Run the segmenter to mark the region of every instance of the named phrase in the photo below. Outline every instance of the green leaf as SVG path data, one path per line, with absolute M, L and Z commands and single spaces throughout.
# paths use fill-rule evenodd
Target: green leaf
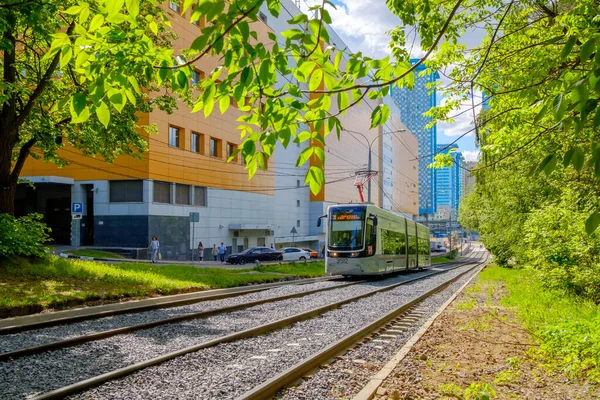
M 271 70 L 271 66 L 272 64 L 270 60 L 265 60 L 261 62 L 259 70 L 259 75 L 261 83 L 265 86 L 268 86 L 270 82 L 272 77 Z
M 534 119 L 533 124 L 536 125 L 538 124 L 548 111 L 548 102 L 545 102 L 543 106 Z
M 104 16 L 100 14 L 96 14 L 92 19 L 90 23 L 89 30 L 89 32 L 94 32 L 101 27 L 104 23 Z
M 72 58 L 73 54 L 72 49 L 70 44 L 65 46 L 61 49 L 60 63 L 61 69 L 66 68 Z
M 566 111 L 567 106 L 567 102 L 564 99 L 564 97 L 562 93 L 561 93 L 554 98 L 553 103 L 554 115 L 555 119 L 557 122 L 562 120 Z
M 593 122 L 594 128 L 596 128 L 600 126 L 600 107 L 598 107 L 595 114 Z
M 588 60 L 595 50 L 596 40 L 595 38 L 591 38 L 587 41 L 581 46 L 580 53 L 580 58 L 581 62 L 584 62 Z
M 563 161 L 563 165 L 565 168 L 569 166 L 571 162 L 575 149 L 569 149 L 564 155 Z
M 571 92 L 571 100 L 573 103 L 586 102 L 588 99 L 588 95 L 589 97 L 588 91 L 584 84 L 579 84 L 574 87 Z
M 315 69 L 311 75 L 311 76 L 309 84 L 309 91 L 313 91 L 317 90 L 320 86 L 322 82 L 323 78 L 323 70 L 321 69 Z
M 188 79 L 184 71 L 180 70 L 181 71 L 178 71 L 176 79 L 177 79 L 177 82 L 180 88 L 184 89 L 188 87 Z
M 561 59 L 564 60 L 569 56 L 573 48 L 573 47 L 577 40 L 577 36 L 570 36 L 566 43 L 561 52 Z
M 298 14 L 291 19 L 286 22 L 289 24 L 299 24 L 306 23 L 308 20 L 308 16 L 305 14 Z
M 574 168 L 579 172 L 580 172 L 583 167 L 585 159 L 585 157 L 584 153 L 581 149 L 577 147 L 573 149 L 572 162 Z
M 280 0 L 267 0 L 267 4 L 269 12 L 275 17 L 278 17 L 280 12 Z
M 336 71 L 339 71 L 340 64 L 342 59 L 343 53 L 342 51 L 338 51 L 335 56 L 334 62 L 334 66 Z
M 75 112 L 76 116 L 79 116 L 83 110 L 87 107 L 87 102 L 85 94 L 81 93 L 77 93 L 73 96 L 72 101 L 73 111 Z
M 284 31 L 280 34 L 286 39 L 293 40 L 297 40 L 303 37 L 304 36 L 304 32 L 298 29 L 291 29 Z
M 309 184 L 311 191 L 314 195 L 318 194 L 322 189 L 325 182 L 324 173 L 322 167 L 318 166 L 311 166 L 308 171 L 305 180 L 305 184 Z
M 135 17 L 139 14 L 140 8 L 139 0 L 125 0 L 126 7 L 130 15 L 134 16 Z
M 208 40 L 209 35 L 200 35 L 194 40 L 190 46 L 190 49 L 195 51 L 200 52 L 204 49 Z
M 588 235 L 591 235 L 597 229 L 600 224 L 600 213 L 597 212 L 599 211 L 594 211 L 586 220 L 585 225 L 586 231 Z
M 75 15 L 80 13 L 83 7 L 81 6 L 71 6 L 65 11 L 63 12 L 70 15 Z
M 557 162 L 557 157 L 553 154 L 551 154 L 544 159 L 540 165 L 540 170 L 544 172 L 546 175 L 550 175 L 552 173 L 556 166 Z
M 306 163 L 314 153 L 314 151 L 315 147 L 308 147 L 302 151 L 298 157 L 296 164 L 297 167 L 302 165 Z
M 221 114 L 224 114 L 226 112 L 230 105 L 230 97 L 228 96 L 222 96 L 219 102 L 219 107 Z
M 344 110 L 349 106 L 350 102 L 349 95 L 345 91 L 343 92 L 339 92 L 337 96 L 337 100 L 338 110 L 340 111 Z
M 106 128 L 108 128 L 108 126 L 110 119 L 110 112 L 108 106 L 102 101 L 101 100 L 100 105 L 100 106 L 96 108 L 95 112 L 99 120 L 104 126 Z
M 109 13 L 109 15 L 115 15 L 120 11 L 124 4 L 125 0 L 109 0 L 111 1 L 106 1 L 106 5 Z

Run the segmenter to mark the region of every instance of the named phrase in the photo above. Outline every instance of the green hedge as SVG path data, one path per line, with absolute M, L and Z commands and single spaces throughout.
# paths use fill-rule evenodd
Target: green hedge
M 6 258 L 12 256 L 40 257 L 46 255 L 46 249 L 44 244 L 50 240 L 49 234 L 50 230 L 41 220 L 43 215 L 37 214 L 32 214 L 22 217 L 16 218 L 8 214 L 0 214 L 0 258 Z

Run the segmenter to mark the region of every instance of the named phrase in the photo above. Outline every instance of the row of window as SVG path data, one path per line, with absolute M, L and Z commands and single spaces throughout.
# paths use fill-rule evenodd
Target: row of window
M 170 0 L 169 3 L 169 8 L 174 11 L 180 15 L 182 15 L 182 1 L 180 0 Z M 191 22 L 195 25 L 200 27 L 201 29 L 205 27 L 205 21 L 203 17 L 201 20 Z M 267 22 L 267 16 L 263 13 L 259 11 L 258 17 L 265 23 Z
M 383 254 L 394 255 L 407 255 L 407 242 L 406 234 L 402 232 L 398 232 L 382 229 L 381 234 L 382 250 Z M 409 234 L 408 239 L 408 254 L 415 254 L 418 250 L 418 254 L 424 255 L 428 255 L 430 251 L 428 239 L 424 238 L 418 238 Z M 417 240 L 418 242 L 418 249 L 417 247 Z
M 183 148 L 184 136 L 184 129 L 182 128 L 170 125 L 169 128 L 169 145 L 172 147 Z M 204 155 L 205 153 L 205 135 L 197 132 L 191 131 L 191 151 L 197 153 Z M 209 156 L 213 157 L 222 158 L 223 154 L 223 147 L 221 139 L 210 137 L 209 140 Z M 226 143 L 226 157 L 227 159 L 233 155 L 237 148 L 237 145 L 229 142 Z M 238 162 L 238 157 L 236 156 L 233 161 Z M 244 161 L 242 157 L 242 164 Z
M 207 206 L 207 192 L 205 187 L 159 181 L 153 181 L 153 202 L 158 203 L 201 206 Z M 109 198 L 111 203 L 138 202 L 143 202 L 143 180 L 125 180 L 123 181 L 110 181 L 109 188 Z M 174 200 L 173 197 L 172 185 L 174 185 Z

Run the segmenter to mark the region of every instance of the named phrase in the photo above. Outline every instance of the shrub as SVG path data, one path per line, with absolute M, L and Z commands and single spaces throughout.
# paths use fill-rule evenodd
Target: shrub
M 6 258 L 12 256 L 40 257 L 46 255 L 46 249 L 43 245 L 51 239 L 48 234 L 51 230 L 41 220 L 43 215 L 37 214 L 32 214 L 18 218 L 16 218 L 8 214 L 0 214 L 0 258 Z

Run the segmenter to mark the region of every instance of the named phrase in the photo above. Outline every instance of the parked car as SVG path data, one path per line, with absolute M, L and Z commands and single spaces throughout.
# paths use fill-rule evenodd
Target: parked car
M 287 248 L 283 248 L 282 250 L 283 260 L 286 261 L 297 261 L 302 260 L 302 261 L 307 259 L 310 258 L 310 253 L 309 253 L 304 250 L 299 248 L 289 247 Z
M 444 253 L 448 250 L 441 244 L 437 244 L 431 248 L 431 252 L 444 252 Z
M 317 258 L 318 256 L 318 252 L 309 248 L 305 248 L 301 250 L 303 250 L 309 253 L 311 259 L 313 258 Z
M 242 265 L 248 262 L 263 261 L 273 261 L 282 260 L 282 253 L 273 249 L 266 247 L 254 247 L 244 251 L 240 253 L 229 255 L 226 260 L 228 263 L 235 264 L 240 264 Z

